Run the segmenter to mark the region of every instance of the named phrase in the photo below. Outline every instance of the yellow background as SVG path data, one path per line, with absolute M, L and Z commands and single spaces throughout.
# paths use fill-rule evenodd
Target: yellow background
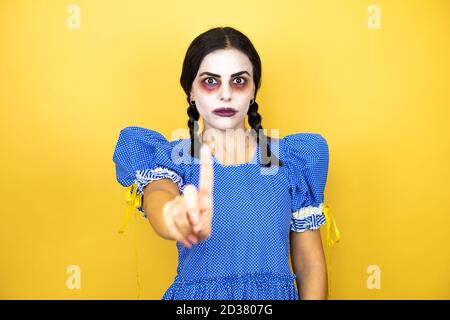
M 179 83 L 182 61 L 189 43 L 199 34 L 214 26 L 234 26 L 249 36 L 261 56 L 263 68 L 262 85 L 258 98 L 265 129 L 280 129 L 281 136 L 298 132 L 320 132 L 329 143 L 330 161 L 325 197 L 342 233 L 342 240 L 333 249 L 332 299 L 450 298 L 450 250 L 449 143 L 450 1 L 351 1 L 143 1 L 1 1 L 0 6 L 0 146 L 1 154 L 0 299 L 94 299 L 136 299 L 135 262 L 133 236 L 137 235 L 143 299 L 159 299 L 175 277 L 177 258 L 175 243 L 158 238 L 147 221 L 140 217 L 133 219 L 125 235 L 117 235 L 124 210 L 124 189 L 116 182 L 112 155 L 119 132 L 124 126 L 137 125 L 159 131 L 169 138 L 174 129 L 187 127 L 186 99 Z M 81 30 L 69 30 L 66 26 L 69 4 L 77 4 L 81 10 Z M 66 285 L 68 265 L 78 265 L 81 269 L 81 289 L 69 290 Z M 381 30 L 370 30 L 366 25 L 369 15 L 366 10 L 373 3 L 381 8 Z M 381 269 L 381 289 L 369 290 L 366 284 L 370 264 Z

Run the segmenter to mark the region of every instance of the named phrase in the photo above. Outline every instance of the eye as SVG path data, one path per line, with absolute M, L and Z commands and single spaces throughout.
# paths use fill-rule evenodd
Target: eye
M 245 78 L 241 77 L 236 77 L 233 82 L 236 84 L 241 85 L 245 84 L 246 82 Z M 236 82 L 234 81 L 239 80 Z
M 214 85 L 217 83 L 216 79 L 211 77 L 209 77 L 203 80 L 203 82 L 207 85 L 209 86 Z

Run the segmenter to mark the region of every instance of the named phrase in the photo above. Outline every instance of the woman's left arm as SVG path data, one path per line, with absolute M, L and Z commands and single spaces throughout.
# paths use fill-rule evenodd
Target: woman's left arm
M 299 291 L 299 298 L 302 300 L 323 300 L 327 299 L 327 293 L 328 289 L 327 284 L 327 273 L 326 262 L 321 239 L 320 229 L 314 230 L 307 230 L 303 232 L 298 232 L 290 231 L 290 244 L 291 260 L 296 278 L 297 287 Z

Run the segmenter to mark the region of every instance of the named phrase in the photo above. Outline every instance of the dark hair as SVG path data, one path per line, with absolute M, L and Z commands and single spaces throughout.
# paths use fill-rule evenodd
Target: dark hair
M 269 144 L 272 138 L 265 135 L 261 124 L 262 120 L 261 116 L 258 112 L 259 107 L 256 101 L 256 94 L 260 86 L 261 72 L 261 60 L 256 50 L 250 40 L 241 32 L 231 27 L 215 27 L 201 34 L 194 39 L 187 50 L 184 60 L 180 81 L 181 85 L 187 96 L 189 106 L 186 113 L 189 115 L 188 126 L 190 131 L 191 143 L 190 154 L 198 158 L 199 152 L 198 120 L 200 115 L 195 104 L 191 104 L 190 97 L 191 88 L 203 58 L 208 54 L 219 49 L 223 49 L 234 48 L 246 54 L 253 66 L 253 79 L 255 86 L 255 100 L 249 107 L 248 114 L 248 122 L 251 128 L 255 131 L 259 149 L 263 144 L 267 149 L 267 155 L 270 161 L 262 164 L 266 167 L 270 167 L 272 162 L 279 163 L 279 166 L 283 166 L 283 162 L 275 157 L 271 152 Z

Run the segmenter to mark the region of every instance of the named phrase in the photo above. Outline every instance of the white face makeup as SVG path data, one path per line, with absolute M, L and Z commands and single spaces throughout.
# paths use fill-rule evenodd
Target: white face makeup
M 205 130 L 212 128 L 220 130 L 235 129 L 245 129 L 245 118 L 249 108 L 250 101 L 254 99 L 255 89 L 253 78 L 252 64 L 246 55 L 240 51 L 232 48 L 233 49 L 222 49 L 212 52 L 205 56 L 202 62 L 192 85 L 190 100 L 195 102 L 199 113 L 203 120 Z M 234 114 L 227 113 L 227 110 L 221 113 L 216 110 L 222 108 L 235 110 Z

